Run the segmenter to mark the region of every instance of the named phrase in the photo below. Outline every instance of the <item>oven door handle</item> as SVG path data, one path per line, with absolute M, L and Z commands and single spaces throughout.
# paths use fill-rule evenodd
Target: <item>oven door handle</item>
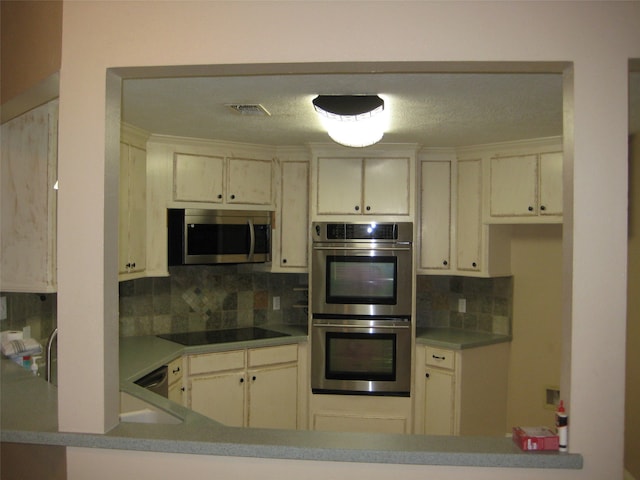
M 411 251 L 411 244 L 406 245 L 404 244 L 402 245 L 386 246 L 382 246 L 378 245 L 367 247 L 340 246 L 326 246 L 314 245 L 312 250 L 324 250 L 357 251 L 363 251 L 368 252 L 372 250 L 379 251 Z
M 331 323 L 313 323 L 312 327 L 328 327 L 332 328 L 355 329 L 409 329 L 411 325 L 382 325 L 370 326 L 354 325 L 350 325 Z

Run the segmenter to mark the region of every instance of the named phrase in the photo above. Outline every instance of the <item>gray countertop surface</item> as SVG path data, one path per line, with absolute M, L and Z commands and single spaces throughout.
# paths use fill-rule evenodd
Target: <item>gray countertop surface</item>
M 184 354 L 303 342 L 307 341 L 306 330 L 290 331 L 291 336 L 259 341 L 200 347 L 187 347 L 154 337 L 121 338 L 121 390 L 143 400 L 181 420 L 178 424 L 121 423 L 103 435 L 59 432 L 57 418 L 57 388 L 6 359 L 0 360 L 2 389 L 0 441 L 7 442 L 194 454 L 309 460 L 408 464 L 577 469 L 582 467 L 582 455 L 553 452 L 523 452 L 508 438 L 486 437 L 446 437 L 419 435 L 340 433 L 227 427 L 139 387 L 132 382 L 139 376 Z M 417 343 L 430 344 L 422 331 Z M 456 340 L 446 348 L 455 348 Z
M 505 335 L 450 328 L 416 328 L 416 343 L 431 346 L 456 350 L 461 350 L 470 348 L 474 348 L 511 341 L 511 336 Z

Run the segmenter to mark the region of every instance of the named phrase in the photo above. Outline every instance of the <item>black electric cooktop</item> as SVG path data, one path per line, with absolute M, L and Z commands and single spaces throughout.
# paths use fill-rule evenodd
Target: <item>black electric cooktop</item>
M 281 337 L 289 336 L 289 334 L 278 332 L 257 327 L 244 327 L 244 328 L 202 331 L 167 334 L 158 335 L 158 337 L 187 346 L 192 346 L 223 343 L 228 343 Z

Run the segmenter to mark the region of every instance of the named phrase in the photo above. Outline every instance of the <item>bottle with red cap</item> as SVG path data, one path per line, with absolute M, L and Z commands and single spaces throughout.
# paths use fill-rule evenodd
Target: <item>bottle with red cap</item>
M 561 399 L 555 416 L 557 433 L 559 438 L 559 451 L 564 452 L 568 451 L 568 416 L 565 411 L 564 404 Z

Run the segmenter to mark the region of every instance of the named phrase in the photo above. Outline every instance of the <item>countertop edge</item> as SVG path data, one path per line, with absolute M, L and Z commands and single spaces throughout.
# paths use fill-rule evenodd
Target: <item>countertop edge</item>
M 292 460 L 331 461 L 361 463 L 400 464 L 480 467 L 554 469 L 583 469 L 583 456 L 575 453 L 541 452 L 509 452 L 511 439 L 504 439 L 504 452 L 480 451 L 475 448 L 464 449 L 466 442 L 464 437 L 455 438 L 459 451 L 417 450 L 398 450 L 331 448 L 311 446 L 192 440 L 152 439 L 108 434 L 104 435 L 56 432 L 35 432 L 1 431 L 0 441 L 4 442 L 115 450 L 150 451 L 164 453 L 264 458 Z M 318 432 L 295 431 L 303 436 L 312 435 Z M 251 429 L 244 429 L 246 436 L 250 436 Z

